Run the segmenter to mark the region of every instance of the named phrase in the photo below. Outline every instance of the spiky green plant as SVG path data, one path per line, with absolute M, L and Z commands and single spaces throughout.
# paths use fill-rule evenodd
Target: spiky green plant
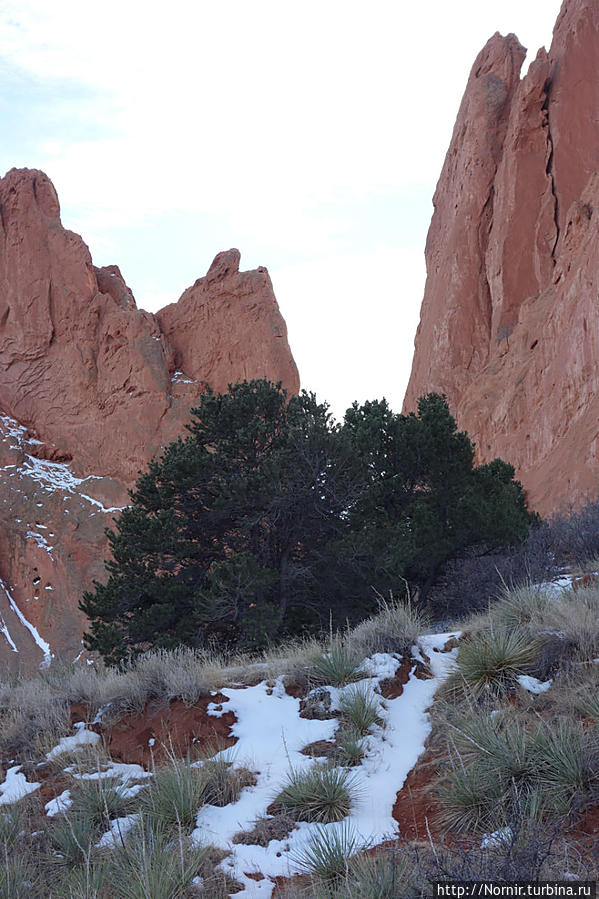
M 370 686 L 357 685 L 342 693 L 339 702 L 342 718 L 348 723 L 362 736 L 366 735 L 373 725 L 382 723 L 379 716 L 380 708 L 380 701 Z
M 535 738 L 537 753 L 539 759 L 538 778 L 539 784 L 547 797 L 547 804 L 558 814 L 566 814 L 572 811 L 587 793 L 599 786 L 599 747 L 596 734 L 585 730 L 578 724 L 567 721 L 561 721 L 550 729 L 544 726 L 538 728 Z
M 540 648 L 536 642 L 532 642 L 520 631 L 495 630 L 489 633 L 480 633 L 461 643 L 457 659 L 458 671 L 470 689 L 477 695 L 487 692 L 497 695 L 501 695 L 515 684 L 517 676 L 528 668 L 538 656 Z
M 328 651 L 316 656 L 312 659 L 310 675 L 314 683 L 322 685 L 341 686 L 360 680 L 364 675 L 359 671 L 363 658 L 360 653 L 340 637 L 335 635 L 330 641 Z
M 338 822 L 348 815 L 355 795 L 354 779 L 348 771 L 328 765 L 314 765 L 304 770 L 293 769 L 289 772 L 287 782 L 275 800 L 275 805 L 282 810 L 286 811 L 297 820 L 318 823 Z
M 205 846 L 186 847 L 182 839 L 172 841 L 172 834 L 155 826 L 149 827 L 143 817 L 140 827 L 112 852 L 110 868 L 107 878 L 108 894 L 116 899 L 181 899 L 187 895 L 193 880 L 200 871 L 209 851 Z
M 173 759 L 167 766 L 156 769 L 152 782 L 138 797 L 140 811 L 145 820 L 160 831 L 176 834 L 185 833 L 193 826 L 197 813 L 205 802 L 206 792 L 206 777 L 201 768 L 192 766 L 189 761 Z
M 255 784 L 256 780 L 254 775 L 245 768 L 235 766 L 231 756 L 226 753 L 220 757 L 206 760 L 202 765 L 202 772 L 205 782 L 204 803 L 223 807 L 238 800 L 241 791 L 246 787 Z
M 40 888 L 40 876 L 31 861 L 22 853 L 10 852 L 6 844 L 0 848 L 0 899 L 28 899 L 32 896 L 41 895 Z
M 355 728 L 351 727 L 341 729 L 336 738 L 336 745 L 334 757 L 340 765 L 348 767 L 354 767 L 359 765 L 365 754 L 365 746 L 364 739 Z
M 520 586 L 506 591 L 499 601 L 493 606 L 491 614 L 493 622 L 499 627 L 507 630 L 520 629 L 527 630 L 531 623 L 541 621 L 551 601 L 551 597 L 549 593 L 538 585 L 528 585 Z
M 313 875 L 325 882 L 332 882 L 341 878 L 347 874 L 350 857 L 357 851 L 364 848 L 364 844 L 360 840 L 355 830 L 345 821 L 340 826 L 332 827 L 325 827 L 321 826 L 312 832 L 303 846 L 292 855 L 293 860 L 302 871 Z

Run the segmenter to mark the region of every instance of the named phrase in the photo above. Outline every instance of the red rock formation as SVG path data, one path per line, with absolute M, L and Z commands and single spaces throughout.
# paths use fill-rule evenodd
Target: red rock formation
M 218 254 L 207 275 L 184 293 L 180 301 L 153 315 L 139 309 L 117 266 L 94 268 L 88 248 L 79 236 L 62 228 L 57 197 L 51 181 L 40 171 L 12 169 L 0 182 L 0 408 L 4 414 L 0 437 L 0 578 L 3 585 L 0 594 L 0 655 L 15 665 L 15 646 L 19 651 L 18 663 L 31 652 L 33 627 L 55 652 L 71 656 L 80 645 L 82 622 L 76 603 L 93 578 L 102 576 L 106 544 L 103 529 L 110 520 L 106 511 L 123 505 L 139 470 L 183 429 L 191 407 L 207 384 L 220 391 L 239 379 L 267 376 L 297 393 L 300 381 L 287 341 L 286 330 L 265 268 L 240 274 L 238 250 Z M 24 630 L 14 606 L 32 627 Z
M 524 78 L 517 80 L 523 52 L 512 34 L 505 39 L 496 34 L 477 58 L 469 80 L 435 198 L 435 209 L 427 244 L 427 282 L 404 409 L 414 409 L 418 396 L 432 390 L 446 393 L 459 424 L 475 440 L 479 462 L 500 456 L 514 463 L 534 508 L 547 515 L 567 503 L 579 503 L 588 495 L 597 496 L 599 416 L 599 308 L 597 304 L 599 243 L 596 210 L 599 206 L 599 77 L 599 5 L 591 0 L 566 0 L 556 24 L 550 53 L 541 50 Z M 505 100 L 494 105 L 490 115 L 481 100 L 487 83 Z

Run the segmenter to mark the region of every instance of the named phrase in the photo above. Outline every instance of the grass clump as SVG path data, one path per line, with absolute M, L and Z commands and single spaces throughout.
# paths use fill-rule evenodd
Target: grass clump
M 378 613 L 361 622 L 352 630 L 347 639 L 350 646 L 364 658 L 377 653 L 393 653 L 401 655 L 408 654 L 420 635 L 426 631 L 429 626 L 429 621 L 422 611 L 416 609 L 409 597 L 403 602 L 392 597 L 388 600 L 380 597 Z
M 139 794 L 139 808 L 143 819 L 151 823 L 151 828 L 161 833 L 175 835 L 189 831 L 195 822 L 195 816 L 205 802 L 207 786 L 206 777 L 202 769 L 192 766 L 188 760 L 172 760 L 170 764 L 155 771 L 151 784 Z
M 358 651 L 340 637 L 335 635 L 330 642 L 328 651 L 312 658 L 310 677 L 317 685 L 341 686 L 358 681 L 364 676 L 360 669 L 363 658 Z
M 378 698 L 370 686 L 365 688 L 359 684 L 344 692 L 339 701 L 342 719 L 351 726 L 361 736 L 365 736 L 373 725 L 382 723 L 379 716 L 380 706 Z
M 338 880 L 348 873 L 349 859 L 355 852 L 364 848 L 354 829 L 345 822 L 338 828 L 319 827 L 308 839 L 301 849 L 294 853 L 292 857 L 294 861 L 303 872 L 313 875 L 322 881 L 330 883 Z
M 540 649 L 536 642 L 531 642 L 521 631 L 494 630 L 488 633 L 480 633 L 461 643 L 457 659 L 458 673 L 476 696 L 486 692 L 498 697 L 515 686 L 517 676 L 527 670 L 538 656 Z
M 39 891 L 41 886 L 40 876 L 34 865 L 22 854 L 10 854 L 5 845 L 1 850 L 0 867 L 0 899 L 28 899 L 32 896 L 41 895 Z
M 364 757 L 365 753 L 365 748 L 364 741 L 360 733 L 352 727 L 344 728 L 337 735 L 334 753 L 334 756 L 339 765 L 350 767 L 354 767 L 359 765 Z
M 149 827 L 142 818 L 142 824 L 124 842 L 113 851 L 107 878 L 108 894 L 115 899 L 178 899 L 187 896 L 194 878 L 199 875 L 211 850 L 201 846 L 188 847 L 180 840 L 172 841 L 172 834 L 155 826 Z
M 297 820 L 315 823 L 330 823 L 340 821 L 348 815 L 354 798 L 353 779 L 348 771 L 328 765 L 312 765 L 309 769 L 299 771 L 292 769 L 288 776 L 288 781 L 274 801 L 275 808 L 288 813 Z
M 209 760 L 203 762 L 201 769 L 205 786 L 203 796 L 204 803 L 219 806 L 225 806 L 236 801 L 243 789 L 256 784 L 256 778 L 248 769 L 241 767 L 236 768 L 231 760 L 226 756 Z

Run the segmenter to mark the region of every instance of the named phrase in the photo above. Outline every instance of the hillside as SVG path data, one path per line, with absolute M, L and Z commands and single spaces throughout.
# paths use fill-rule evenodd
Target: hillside
M 373 618 L 326 644 L 296 643 L 269 657 L 222 660 L 201 652 L 150 653 L 124 671 L 93 666 L 76 667 L 1 686 L 0 701 L 2 767 L 0 837 L 9 854 L 0 871 L 0 887 L 13 897 L 224 897 L 228 896 L 392 899 L 430 896 L 432 881 L 476 880 L 585 881 L 599 877 L 595 861 L 599 829 L 599 711 L 596 705 L 599 593 L 596 585 L 574 589 L 568 577 L 559 581 L 509 592 L 485 615 L 467 619 L 453 633 L 424 635 L 426 624 L 409 605 L 388 604 Z

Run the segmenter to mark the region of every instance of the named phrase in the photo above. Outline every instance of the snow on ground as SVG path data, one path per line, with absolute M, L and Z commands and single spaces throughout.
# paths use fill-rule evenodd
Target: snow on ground
M 91 746 L 98 745 L 101 741 L 100 736 L 93 731 L 88 730 L 83 722 L 75 724 L 76 732 L 74 735 L 61 738 L 59 744 L 46 754 L 47 759 L 52 759 L 66 752 L 70 752 L 79 750 L 86 746 Z
M 18 765 L 9 768 L 6 773 L 6 777 L 4 783 L 0 785 L 0 805 L 12 804 L 40 787 L 40 783 L 32 782 L 28 782 L 24 774 L 20 773 L 22 766 Z
M 206 806 L 198 813 L 193 838 L 198 842 L 211 843 L 230 852 L 220 866 L 244 887 L 244 891 L 236 894 L 239 898 L 271 897 L 273 886 L 270 876 L 297 874 L 300 868 L 295 859 L 315 831 L 316 825 L 301 823 L 283 840 L 270 842 L 267 847 L 231 843 L 237 831 L 251 830 L 257 818 L 267 815 L 266 809 L 284 784 L 289 770 L 306 768 L 318 763 L 299 752 L 304 746 L 317 740 L 332 739 L 338 724 L 337 719 L 321 721 L 299 718 L 299 701 L 287 695 L 280 677 L 271 692 L 266 682 L 244 689 L 222 689 L 227 698 L 226 711 L 233 711 L 238 719 L 231 732 L 239 739 L 234 749 L 236 763 L 245 765 L 258 774 L 256 785 L 243 790 L 237 802 L 221 808 Z M 351 771 L 358 797 L 349 818 L 339 824 L 324 825 L 325 830 L 349 828 L 361 845 L 375 845 L 398 834 L 398 825 L 391 815 L 396 795 L 424 748 L 431 726 L 427 711 L 438 688 L 454 666 L 457 649 L 447 653 L 438 652 L 454 633 L 421 637 L 413 652 L 415 658 L 427 655 L 433 677 L 426 680 L 415 678 L 413 669 L 400 697 L 381 701 L 380 712 L 385 727 L 374 726 L 366 741 L 367 751 L 361 765 Z M 399 664 L 397 657 L 378 653 L 365 663 L 364 669 L 369 676 L 360 682 L 361 688 L 376 687 L 383 678 L 393 676 Z M 342 688 L 327 688 L 332 694 L 332 708 L 337 705 L 342 694 L 355 688 L 355 684 Z M 246 875 L 261 872 L 266 878 L 257 882 Z M 231 750 L 225 750 L 224 757 L 231 760 Z
M 96 845 L 96 848 L 113 848 L 122 844 L 127 834 L 139 821 L 139 815 L 133 814 L 113 819 L 110 823 L 110 829 L 104 833 Z
M 63 791 L 60 795 L 47 802 L 44 807 L 48 817 L 53 817 L 60 813 L 67 811 L 71 807 L 72 803 L 71 794 L 68 789 Z
M 532 676 L 528 675 L 521 675 L 517 677 L 518 683 L 529 692 L 535 694 L 540 694 L 547 691 L 553 683 L 552 679 L 543 682 Z

